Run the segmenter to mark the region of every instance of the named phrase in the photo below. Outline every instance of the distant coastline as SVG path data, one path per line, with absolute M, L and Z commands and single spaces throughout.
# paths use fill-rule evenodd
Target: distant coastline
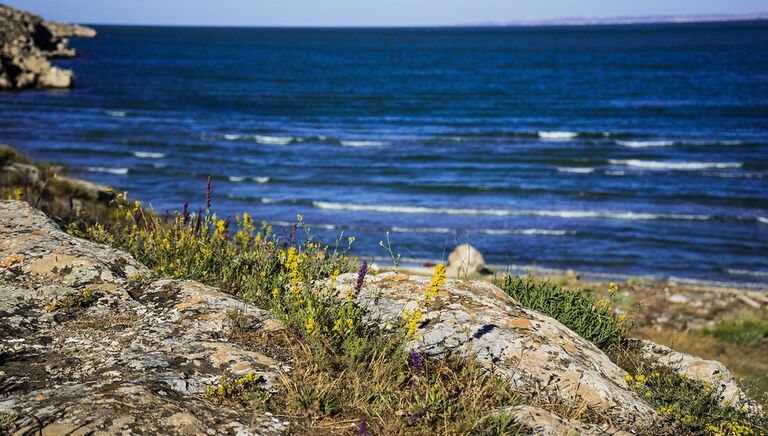
M 212 24 L 155 22 L 151 23 L 85 22 L 89 26 L 184 28 L 216 28 L 297 29 L 374 29 L 443 28 L 516 27 L 583 26 L 665 24 L 693 24 L 768 21 L 768 11 L 744 14 L 669 15 L 651 16 L 625 16 L 598 18 L 590 17 L 567 17 L 551 19 L 529 20 L 495 21 L 437 24 L 363 25 L 329 25 L 283 24 L 275 25 L 253 24 Z
M 603 25 L 662 24 L 705 23 L 756 21 L 768 20 L 768 11 L 745 14 L 722 14 L 700 15 L 674 15 L 652 16 L 633 16 L 598 18 L 591 18 L 569 17 L 556 19 L 536 20 L 520 20 L 500 22 L 484 22 L 459 24 L 460 27 L 523 27 L 546 26 L 578 26 Z

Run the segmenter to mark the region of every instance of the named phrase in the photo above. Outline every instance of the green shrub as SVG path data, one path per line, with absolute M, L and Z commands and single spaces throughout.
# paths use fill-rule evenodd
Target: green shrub
M 525 307 L 542 313 L 556 319 L 584 338 L 590 341 L 603 350 L 609 350 L 619 345 L 624 338 L 629 327 L 624 315 L 616 315 L 612 310 L 610 300 L 598 300 L 593 293 L 578 290 L 574 291 L 565 289 L 553 282 L 548 281 L 540 282 L 528 277 L 524 278 L 507 274 L 498 284 L 505 292 Z
M 704 333 L 714 336 L 721 340 L 747 346 L 754 347 L 760 346 L 768 336 L 768 322 L 754 315 L 741 315 L 723 319 L 716 323 L 713 327 L 705 329 Z

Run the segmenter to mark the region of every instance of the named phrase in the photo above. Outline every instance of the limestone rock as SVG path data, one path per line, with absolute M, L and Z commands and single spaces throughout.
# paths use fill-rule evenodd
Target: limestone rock
M 59 68 L 54 66 L 50 68 L 47 72 L 41 75 L 38 82 L 40 86 L 50 88 L 68 88 L 72 86 L 74 78 L 74 75 L 72 71 Z
M 600 426 L 593 424 L 589 424 L 571 419 L 564 419 L 549 411 L 534 406 L 526 405 L 519 405 L 509 408 L 506 412 L 514 416 L 517 423 L 521 424 L 538 436 L 590 436 L 605 435 L 628 436 L 632 434 L 609 426 Z
M 448 276 L 453 277 L 464 277 L 470 274 L 481 272 L 485 265 L 484 259 L 481 253 L 475 248 L 468 244 L 463 244 L 456 247 L 449 256 L 446 271 Z
M 418 330 L 422 336 L 412 341 L 412 346 L 432 356 L 456 353 L 474 357 L 481 366 L 509 379 L 513 386 L 523 391 L 540 393 L 541 396 L 575 404 L 584 404 L 609 416 L 624 429 L 644 429 L 655 424 L 657 418 L 654 410 L 628 388 L 624 378 L 627 374 L 610 360 L 602 351 L 554 319 L 525 308 L 494 285 L 481 281 L 448 280 L 424 312 L 423 318 Z M 386 273 L 376 276 L 367 276 L 358 301 L 369 310 L 369 320 L 386 325 L 394 325 L 401 322 L 403 311 L 415 312 L 430 282 L 429 278 Z M 339 276 L 336 286 L 341 296 L 354 287 L 357 275 L 353 273 Z
M 264 390 L 269 390 L 280 372 L 289 370 L 291 362 L 274 342 L 283 326 L 265 311 L 239 301 L 217 289 L 193 281 L 163 280 L 143 284 L 130 278 L 149 272 L 128 254 L 105 246 L 75 238 L 59 230 L 51 220 L 21 201 L 0 201 L 0 411 L 16 417 L 13 429 L 22 433 L 63 434 L 75 430 L 79 433 L 131 434 L 278 434 L 287 431 L 287 423 L 267 414 L 257 415 L 238 407 L 212 402 L 204 391 L 251 372 L 261 375 Z M 86 290 L 92 294 L 92 302 L 84 307 L 63 307 L 49 312 L 51 300 L 82 293 Z
M 96 36 L 97 32 L 92 28 L 76 24 L 64 23 L 46 20 L 43 23 L 53 35 L 53 36 L 58 38 L 75 37 L 82 37 L 91 38 Z
M 638 349 L 643 357 L 673 369 L 678 372 L 687 374 L 689 378 L 704 383 L 710 383 L 714 390 L 720 394 L 719 398 L 720 404 L 737 404 L 745 401 L 745 394 L 738 386 L 733 376 L 723 364 L 717 361 L 707 360 L 694 356 L 676 351 L 668 347 L 646 340 L 631 339 L 630 345 Z
M 15 162 L 3 166 L 2 162 L 0 162 L 0 174 L 5 182 L 9 184 L 16 184 L 24 186 L 39 186 L 42 182 L 42 172 L 38 167 L 34 165 Z
M 68 41 L 62 36 L 94 36 L 96 31 L 81 26 L 50 22 L 44 22 L 39 16 L 0 4 L 0 89 L 18 89 L 38 87 L 67 88 L 72 86 L 74 77 L 71 71 L 52 66 L 48 59 L 53 58 L 65 58 L 77 56 L 75 50 L 68 46 Z

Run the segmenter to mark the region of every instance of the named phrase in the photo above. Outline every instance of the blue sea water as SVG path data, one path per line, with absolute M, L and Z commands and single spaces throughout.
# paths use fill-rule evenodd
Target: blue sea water
M 735 23 L 560 27 L 377 29 L 272 29 L 97 26 L 98 38 L 72 40 L 82 56 L 58 63 L 77 72 L 77 87 L 69 91 L 39 91 L 0 94 L 0 141 L 15 145 L 36 158 L 66 164 L 70 173 L 129 191 L 131 197 L 147 200 L 158 210 L 177 209 L 187 200 L 200 207 L 208 174 L 213 177 L 215 209 L 223 216 L 245 211 L 278 226 L 287 226 L 299 215 L 330 242 L 340 233 L 356 236 L 355 253 L 388 256 L 378 245 L 389 230 L 394 250 L 413 261 L 444 259 L 456 243 L 469 242 L 480 249 L 491 264 L 577 270 L 619 278 L 635 275 L 740 283 L 766 287 L 768 276 L 768 21 Z

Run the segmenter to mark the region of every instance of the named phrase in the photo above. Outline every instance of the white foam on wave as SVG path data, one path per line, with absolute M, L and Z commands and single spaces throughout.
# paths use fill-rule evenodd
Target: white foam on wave
M 565 140 L 574 138 L 578 136 L 578 132 L 564 131 L 539 131 L 538 136 L 543 139 L 556 140 Z
M 383 146 L 387 144 L 386 142 L 378 141 L 362 141 L 348 140 L 346 141 L 342 141 L 339 143 L 343 146 L 352 147 L 370 147 Z
M 255 135 L 254 140 L 258 143 L 268 145 L 287 145 L 291 143 L 294 139 L 293 137 L 271 136 L 259 135 Z
M 639 141 L 626 141 L 616 140 L 616 144 L 627 147 L 635 148 L 654 147 L 661 147 L 672 146 L 676 144 L 676 142 L 671 140 L 661 140 Z
M 625 165 L 625 166 L 659 170 L 696 170 L 718 168 L 739 168 L 743 165 L 738 162 L 729 162 L 725 163 L 719 162 L 680 162 L 654 161 L 634 159 L 621 160 L 611 159 L 608 163 L 615 165 Z
M 711 217 L 707 215 L 659 214 L 632 212 L 617 212 L 582 210 L 561 210 L 557 211 L 543 210 L 525 210 L 475 209 L 441 208 L 432 208 L 416 206 L 381 205 L 371 205 L 314 201 L 313 205 L 319 209 L 390 213 L 413 214 L 475 215 L 502 216 L 539 216 L 561 218 L 574 218 L 578 219 L 593 218 L 600 218 L 630 220 L 654 220 L 659 219 L 682 220 L 706 220 Z
M 135 151 L 131 153 L 135 156 L 135 157 L 149 159 L 157 159 L 164 158 L 165 154 L 164 153 L 152 152 L 145 152 Z
M 493 235 L 535 235 L 558 236 L 562 236 L 575 233 L 562 230 L 536 229 L 477 229 L 473 228 L 468 230 L 469 233 Z M 458 229 L 447 228 L 443 227 L 396 227 L 391 228 L 391 232 L 404 233 L 444 233 L 451 234 L 456 233 Z
M 557 170 L 559 172 L 565 173 L 588 174 L 593 172 L 596 170 L 593 168 L 588 168 L 590 167 L 585 168 L 579 167 L 558 167 Z
M 606 176 L 607 175 L 614 176 L 623 176 L 627 174 L 627 172 L 625 171 L 614 171 L 609 170 L 605 171 Z
M 234 176 L 229 176 L 228 179 L 231 182 L 237 183 L 244 182 L 249 180 L 260 184 L 265 184 L 269 182 L 271 178 L 267 177 L 254 177 Z
M 229 140 L 232 141 L 237 140 L 242 138 L 242 135 L 236 134 L 224 134 L 223 136 L 225 140 Z
M 755 218 L 757 219 L 757 221 L 764 224 L 768 224 L 768 217 L 765 217 L 759 216 Z
M 120 175 L 125 175 L 129 173 L 129 168 L 118 168 L 96 167 L 87 167 L 86 170 L 92 172 L 97 172 L 113 174 Z
M 525 235 L 532 235 L 555 236 L 563 236 L 576 233 L 564 230 L 560 230 L 540 229 L 533 228 L 531 229 L 515 229 L 511 230 L 499 229 L 481 229 L 480 232 L 481 233 L 492 235 L 508 235 L 512 234 Z
M 125 117 L 127 114 L 127 112 L 123 111 L 106 111 L 106 113 L 108 116 L 115 117 Z

